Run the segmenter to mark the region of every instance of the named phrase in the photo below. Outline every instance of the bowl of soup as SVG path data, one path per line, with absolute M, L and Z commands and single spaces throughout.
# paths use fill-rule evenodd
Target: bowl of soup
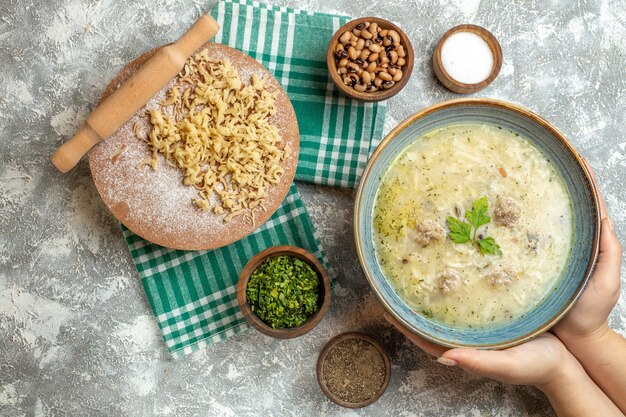
M 520 344 L 549 329 L 569 311 L 583 291 L 597 259 L 599 242 L 600 216 L 597 191 L 579 154 L 561 132 L 538 115 L 517 105 L 499 100 L 470 98 L 448 101 L 431 106 L 409 117 L 387 135 L 371 156 L 362 176 L 356 197 L 354 219 L 356 251 L 367 279 L 385 308 L 405 326 L 420 336 L 444 346 L 498 349 Z

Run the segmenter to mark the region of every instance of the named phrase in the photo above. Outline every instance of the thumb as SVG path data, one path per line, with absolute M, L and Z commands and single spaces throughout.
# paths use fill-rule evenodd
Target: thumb
M 596 268 L 600 274 L 612 279 L 617 278 L 619 281 L 622 252 L 622 247 L 613 229 L 610 218 L 607 216 L 601 221 L 601 229 L 599 255 Z
M 472 373 L 504 381 L 515 375 L 517 365 L 512 356 L 511 352 L 505 350 L 501 351 L 491 351 L 471 349 L 452 349 L 445 352 L 437 361 L 447 365 L 455 365 Z

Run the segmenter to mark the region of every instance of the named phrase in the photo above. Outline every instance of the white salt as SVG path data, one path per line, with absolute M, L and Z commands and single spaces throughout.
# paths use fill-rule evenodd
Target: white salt
M 471 32 L 462 31 L 452 34 L 444 43 L 442 47 L 441 54 L 442 63 L 449 76 L 462 83 L 469 84 L 473 84 L 478 83 L 488 78 L 492 70 L 494 62 L 493 52 L 485 40 L 480 36 Z

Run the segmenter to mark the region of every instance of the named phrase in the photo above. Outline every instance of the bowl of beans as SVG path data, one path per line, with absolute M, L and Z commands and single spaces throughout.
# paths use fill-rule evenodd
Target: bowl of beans
M 311 330 L 321 321 L 327 310 L 330 303 L 330 280 L 324 267 L 313 254 L 299 247 L 283 245 L 271 247 L 253 256 L 241 271 L 237 289 L 237 299 L 243 316 L 254 328 L 271 337 L 285 339 L 301 336 Z
M 368 101 L 379 101 L 388 99 L 399 92 L 407 83 L 412 71 L 414 63 L 414 53 L 409 39 L 399 27 L 384 19 L 372 17 L 365 17 L 348 22 L 335 33 L 329 44 L 327 55 L 327 63 L 330 74 L 336 86 L 347 95 L 353 98 Z

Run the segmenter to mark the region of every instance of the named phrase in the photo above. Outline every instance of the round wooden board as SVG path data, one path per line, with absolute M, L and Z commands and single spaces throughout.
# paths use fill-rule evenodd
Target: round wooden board
M 194 206 L 191 199 L 197 196 L 195 188 L 182 185 L 182 171 L 167 164 L 160 155 L 156 172 L 147 166 L 137 170 L 137 165 L 150 156 L 148 146 L 134 135 L 133 127 L 137 122 L 145 133 L 149 132 L 149 122 L 139 116 L 147 108 L 155 108 L 175 82 L 176 77 L 112 136 L 89 151 L 89 166 L 97 189 L 106 205 L 117 219 L 136 234 L 151 242 L 170 248 L 188 250 L 203 250 L 219 248 L 243 238 L 259 227 L 276 211 L 287 193 L 294 178 L 299 154 L 299 130 L 294 110 L 288 97 L 278 82 L 269 71 L 254 59 L 240 51 L 221 44 L 207 43 L 202 48 L 208 49 L 210 58 L 229 60 L 238 71 L 243 83 L 248 85 L 254 73 L 265 78 L 269 89 L 278 91 L 276 102 L 277 112 L 272 121 L 283 138 L 283 147 L 290 143 L 292 151 L 283 164 L 284 173 L 279 183 L 270 187 L 264 204 L 265 210 L 254 210 L 254 225 L 247 216 L 239 216 L 227 223 L 223 222 L 224 215 L 216 215 L 211 211 L 201 211 Z M 128 64 L 112 81 L 103 93 L 101 101 L 110 94 L 156 52 L 158 48 L 143 54 Z M 117 158 L 113 156 L 124 148 Z

